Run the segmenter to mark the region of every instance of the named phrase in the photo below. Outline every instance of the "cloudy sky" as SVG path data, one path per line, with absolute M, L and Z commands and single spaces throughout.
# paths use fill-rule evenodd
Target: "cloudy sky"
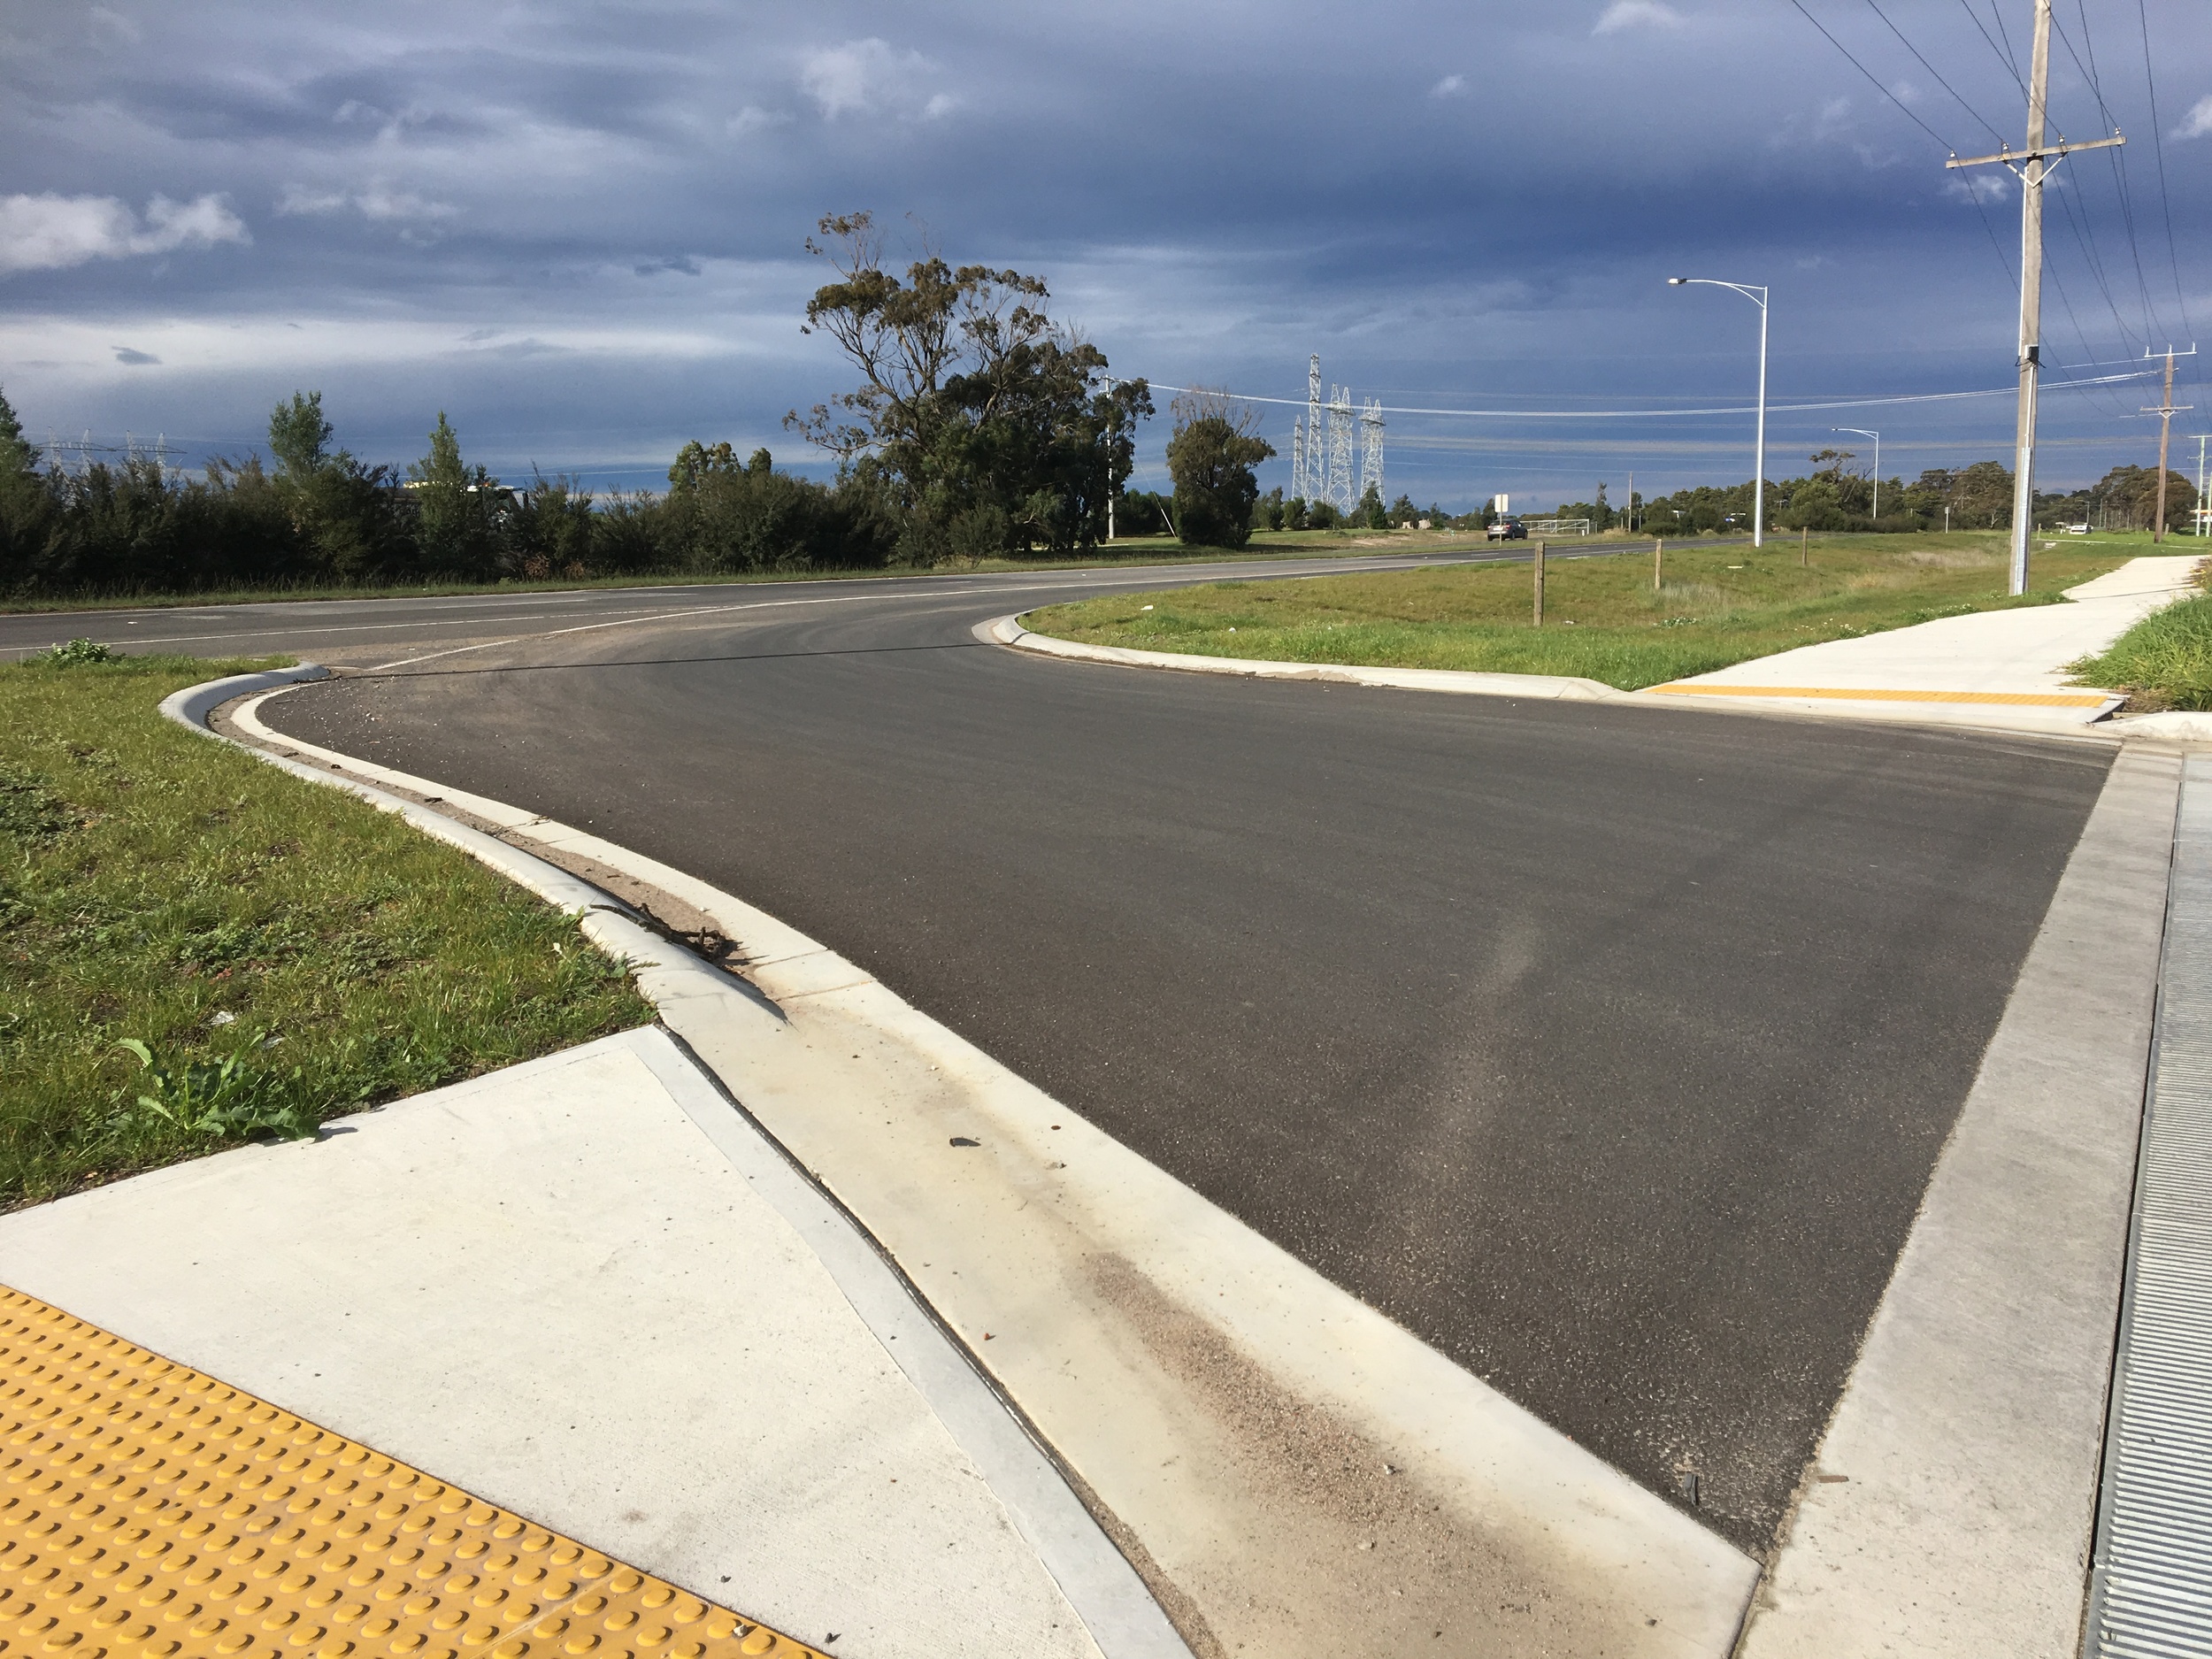
M 1972 156 L 2020 134 L 2030 0 L 1475 0 L 1379 5 L 767 3 L 135 4 L 9 0 L 0 20 L 0 383 L 34 435 L 238 452 L 262 440 L 270 405 L 296 388 L 320 388 L 344 443 L 372 460 L 412 458 L 441 408 L 495 472 L 576 471 L 605 486 L 658 483 L 676 446 L 695 435 L 808 459 L 778 419 L 850 383 L 831 345 L 797 326 L 820 270 L 801 246 L 819 215 L 858 207 L 923 226 L 950 257 L 1035 271 L 1120 373 L 1297 399 L 1314 351 L 1327 380 L 1394 407 L 1513 412 L 1390 417 L 1390 485 L 1451 506 L 1505 488 L 1532 501 L 1748 477 L 1749 417 L 1638 413 L 1748 404 L 1755 385 L 1756 310 L 1725 290 L 1665 287 L 1676 272 L 1772 287 L 1771 398 L 1778 405 L 2003 388 L 2013 374 L 2019 198 L 2002 170 L 1946 172 L 1947 146 Z M 2123 127 L 2127 149 L 2070 158 L 2049 207 L 2045 357 L 2076 380 L 2124 373 L 2212 314 L 2212 9 L 2199 0 L 2059 0 L 2052 115 L 2070 137 Z M 2008 455 L 2010 403 L 1990 397 L 1775 412 L 1770 474 L 1789 475 L 1842 424 L 1881 430 L 1885 474 Z M 2047 396 L 2047 487 L 2155 458 L 2154 384 L 2135 381 Z M 2212 403 L 2193 363 L 2181 376 L 2177 434 L 2212 429 Z M 1286 455 L 1291 408 L 1268 406 L 1268 431 Z M 1157 420 L 1141 483 L 1159 483 Z

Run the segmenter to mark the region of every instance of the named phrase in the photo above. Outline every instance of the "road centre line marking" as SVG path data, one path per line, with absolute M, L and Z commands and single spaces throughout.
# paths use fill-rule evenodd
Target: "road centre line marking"
M 265 626 L 188 635 L 128 635 L 118 637 L 114 643 L 135 645 L 195 643 L 225 640 L 248 640 L 273 635 L 326 635 L 349 632 L 390 632 L 407 627 L 456 627 L 473 624 L 541 619 L 538 612 L 497 617 L 472 615 L 418 618 L 402 617 L 379 622 L 303 626 L 295 622 L 281 622 Z M 682 611 L 614 619 L 620 620 L 649 620 L 683 614 L 716 614 L 726 610 L 772 605 L 853 602 L 873 598 L 887 599 L 906 597 L 909 591 L 932 591 L 925 589 L 833 595 L 824 598 L 761 601 L 741 606 L 689 607 Z M 1348 573 L 1364 569 L 1409 569 L 1432 565 L 1490 562 L 1484 557 L 1459 558 L 1405 555 L 1392 562 L 1338 560 L 1317 561 L 1325 566 L 1311 574 Z M 1148 586 L 1156 579 L 1152 577 L 1085 581 L 1083 571 L 1046 572 L 1033 580 L 1002 584 L 1008 589 L 1041 586 Z M 1199 569 L 1267 575 L 1299 573 L 1295 567 L 1285 569 L 1286 561 L 1269 565 L 1210 565 Z M 400 597 L 338 603 L 438 606 L 442 609 L 459 609 L 457 604 Z M 38 654 L 39 646 L 3 647 L 17 657 Z M 936 593 L 958 595 L 1000 590 L 973 588 L 956 590 L 940 589 Z M 530 603 L 519 596 L 497 596 L 492 603 L 509 604 Z M 704 591 L 724 584 L 699 584 L 672 591 Z M 585 596 L 561 595 L 558 603 L 584 603 Z M 192 607 L 196 611 L 219 614 L 231 607 Z M 550 636 L 524 634 L 485 644 L 503 643 L 513 639 Z M 407 661 L 426 661 L 443 653 L 435 653 Z M 886 579 L 864 577 L 848 579 L 878 582 Z M 585 626 L 615 626 L 613 621 Z M 388 663 L 368 672 L 398 665 Z M 150 609 L 141 615 L 162 614 Z M 1233 580 L 1225 577 L 1213 577 L 1202 580 Z M 290 602 L 301 605 L 313 602 Z M 550 634 L 576 630 L 553 630 Z M 462 649 L 484 649 L 482 645 Z
M 868 594 L 757 601 L 720 606 L 694 607 L 511 636 L 373 665 L 357 672 L 374 673 L 527 640 L 545 639 L 653 621 L 719 615 L 745 610 L 857 603 L 904 596 L 897 594 Z M 1145 577 L 1105 580 L 1084 580 L 1080 572 L 1070 572 L 1022 582 L 1000 583 L 962 589 L 936 589 L 934 596 L 953 597 L 1018 591 L 1024 588 L 1153 586 L 1156 578 Z M 1402 564 L 1389 568 L 1414 568 Z
M 140 644 L 196 642 L 229 639 L 250 639 L 275 634 L 325 634 L 346 632 L 388 632 L 396 626 L 458 626 L 472 623 L 537 619 L 529 614 L 489 618 L 472 617 L 426 620 L 348 625 L 303 628 L 276 626 L 181 636 L 142 635 L 127 636 L 119 643 Z M 35 651 L 38 648 L 15 648 Z
M 1793 698 L 2064 707 L 2095 707 L 2114 700 L 2108 695 L 2098 694 L 2041 694 L 1899 689 L 1748 686 L 1671 683 L 1647 688 L 1654 695 Z

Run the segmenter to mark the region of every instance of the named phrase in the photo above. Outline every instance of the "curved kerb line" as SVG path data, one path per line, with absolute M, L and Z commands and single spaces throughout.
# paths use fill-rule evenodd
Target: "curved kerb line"
M 819 943 L 695 878 L 574 828 L 271 732 L 246 705 L 238 727 L 329 765 L 444 800 L 517 837 L 617 870 L 700 910 L 744 948 L 751 979 L 795 1021 L 823 1022 L 818 1042 L 738 993 L 728 976 L 604 909 L 584 918 L 595 942 L 640 962 L 639 987 L 777 1141 L 895 1252 L 937 1315 L 975 1343 L 1004 1316 L 1031 1318 L 1043 1336 L 1024 1346 L 999 1345 L 988 1371 L 1198 1620 L 1238 1624 L 1279 1601 L 1310 1623 L 1372 1632 L 1432 1610 L 1506 1639 L 1498 1575 L 1532 1575 L 1580 1647 L 1628 1654 L 1721 1655 L 1728 1650 L 1758 1574 L 1757 1563 L 887 991 Z M 1335 1538 L 1330 1516 L 1275 1516 L 1222 1446 L 1216 1403 L 1164 1364 L 1128 1312 L 1092 1287 L 1087 1264 L 1102 1262 L 1203 1319 L 1256 1379 L 1347 1425 L 1403 1474 L 1424 1514 L 1437 1502 L 1479 1553 L 1435 1610 L 1393 1599 L 1387 1551 L 1352 1558 L 1327 1586 L 1314 1586 L 1307 1548 Z M 846 1112 L 847 1102 L 900 1106 L 914 1126 L 933 1123 L 948 1089 L 994 1150 L 918 1194 L 910 1161 L 886 1166 L 881 1110 Z M 506 861 L 551 867 L 418 804 L 257 749 L 285 770 L 361 793 L 531 883 Z M 857 1025 L 879 1049 L 856 1069 L 822 1044 Z M 308 677 L 295 672 L 207 689 L 201 708 Z

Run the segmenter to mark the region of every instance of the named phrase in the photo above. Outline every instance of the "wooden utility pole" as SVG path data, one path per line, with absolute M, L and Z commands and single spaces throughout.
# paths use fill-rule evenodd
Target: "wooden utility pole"
M 1663 553 L 1663 538 L 1656 538 L 1655 541 L 1653 559 L 1653 588 L 1655 593 L 1661 592 Z
M 1543 623 L 1546 566 L 1546 544 L 1541 539 L 1532 542 L 1532 597 L 1533 617 L 1532 626 L 1540 628 Z
M 2158 465 L 2158 484 L 2154 541 L 2162 544 L 2165 535 L 2170 417 L 2175 412 L 2193 407 L 2172 405 L 2171 399 L 2175 357 L 2194 355 L 2194 345 L 2186 352 L 2177 353 L 2170 344 L 2164 354 L 2164 379 L 2161 406 L 2142 411 L 2159 414 L 2162 421 Z M 2146 351 L 2147 360 L 2155 355 Z
M 2018 344 L 2019 384 L 2016 422 L 2015 485 L 2008 591 L 2017 596 L 2027 590 L 2030 541 L 2033 532 L 2034 474 L 2039 362 L 2039 326 L 2042 274 L 2042 201 L 2044 183 L 2055 163 L 2071 151 L 2115 146 L 2125 142 L 2116 131 L 2111 138 L 2070 144 L 2062 139 L 2047 148 L 2045 142 L 2052 0 L 2034 0 L 2032 63 L 2025 147 L 2016 153 L 2007 148 L 1993 155 L 1962 159 L 1954 156 L 1946 162 L 1948 169 L 1997 164 L 2013 169 L 2023 183 L 2022 270 Z

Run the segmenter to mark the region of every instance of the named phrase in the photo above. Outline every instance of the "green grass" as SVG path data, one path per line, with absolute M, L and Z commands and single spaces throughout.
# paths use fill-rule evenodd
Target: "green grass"
M 2130 712 L 2153 712 L 2163 710 L 2212 710 L 2212 593 L 2179 601 L 2139 622 L 2103 653 L 2070 665 L 2078 683 L 2127 692 Z
M 616 964 L 585 941 L 575 924 L 461 853 L 343 794 L 300 780 L 161 718 L 155 705 L 172 690 L 268 663 L 137 657 L 102 664 L 0 666 L 0 1207 L 12 1207 L 203 1153 L 257 1133 L 301 1133 L 329 1118 L 643 1024 L 653 1013 Z
M 1815 539 L 1801 553 L 1796 541 L 1771 541 L 1765 549 L 1686 542 L 1668 545 L 1662 588 L 1654 592 L 1649 543 L 1623 555 L 1548 560 L 1545 626 L 1531 626 L 1531 571 L 1526 564 L 1340 575 L 1269 583 L 1225 582 L 1166 593 L 1117 595 L 1041 610 L 1024 618 L 1025 626 L 1053 636 L 1132 649 L 1259 659 L 1580 676 L 1627 690 L 1647 687 L 1813 642 L 1850 637 L 1971 611 L 2058 601 L 2060 590 L 2113 568 L 2139 549 L 2038 538 L 2028 595 L 2007 598 L 2001 533 Z

